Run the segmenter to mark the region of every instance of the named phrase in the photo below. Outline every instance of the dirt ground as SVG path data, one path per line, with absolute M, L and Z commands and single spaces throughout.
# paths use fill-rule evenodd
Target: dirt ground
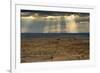
M 69 61 L 74 60 L 85 60 L 89 59 L 89 39 L 76 37 L 72 38 L 71 37 L 69 38 L 57 38 L 53 37 L 55 38 L 39 38 L 23 39 L 21 41 L 21 63 L 25 63 L 38 62 L 53 61 L 66 61 L 71 60 Z

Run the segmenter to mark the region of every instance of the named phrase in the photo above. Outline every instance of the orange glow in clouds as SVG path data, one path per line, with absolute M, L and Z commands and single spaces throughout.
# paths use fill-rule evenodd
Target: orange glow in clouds
M 66 31 L 69 32 L 77 33 L 78 32 L 77 27 L 77 25 L 75 21 L 75 15 L 71 15 L 71 16 L 66 17 L 66 19 L 68 22 L 66 24 Z

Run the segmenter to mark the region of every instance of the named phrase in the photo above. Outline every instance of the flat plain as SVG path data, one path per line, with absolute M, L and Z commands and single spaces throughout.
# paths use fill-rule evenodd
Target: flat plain
M 21 63 L 25 63 L 38 62 L 56 61 L 65 61 L 80 60 L 88 60 L 89 58 L 89 37 L 79 36 L 72 36 L 68 35 L 67 37 L 40 37 L 22 38 L 21 41 Z

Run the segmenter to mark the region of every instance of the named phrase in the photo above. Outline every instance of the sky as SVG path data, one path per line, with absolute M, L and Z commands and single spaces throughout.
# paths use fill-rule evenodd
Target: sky
M 85 13 L 73 12 L 63 12 L 47 11 L 42 11 L 26 10 L 21 10 L 21 33 L 88 33 L 89 31 L 89 13 Z

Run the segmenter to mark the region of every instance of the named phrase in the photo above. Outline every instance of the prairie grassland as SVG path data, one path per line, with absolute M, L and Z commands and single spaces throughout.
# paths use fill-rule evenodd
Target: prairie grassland
M 74 60 L 85 60 L 89 59 L 89 39 L 85 38 L 74 37 L 66 38 L 67 37 L 63 38 L 59 38 L 55 37 L 53 38 L 37 38 L 25 39 L 21 39 L 21 63 L 25 63 L 38 62 L 54 61 L 66 61 L 71 60 L 69 61 Z

